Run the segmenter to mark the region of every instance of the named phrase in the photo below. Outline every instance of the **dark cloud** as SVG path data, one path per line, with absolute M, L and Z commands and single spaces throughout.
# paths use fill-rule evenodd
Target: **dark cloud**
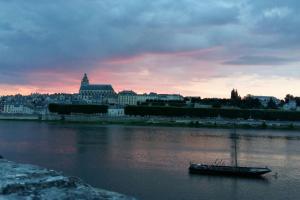
M 88 2 L 84 0 L 64 1 L 60 0 L 54 1 L 38 1 L 30 0 L 22 1 L 0 1 L 0 53 L 1 67 L 10 65 L 16 68 L 55 67 L 60 67 L 70 62 L 79 66 L 83 65 L 87 61 L 99 60 L 110 57 L 154 51 L 174 51 L 205 46 L 208 41 L 197 41 L 197 36 L 194 41 L 197 45 L 184 44 L 181 40 L 185 40 L 185 32 L 189 30 L 187 35 L 196 34 L 196 29 L 206 26 L 220 25 L 237 22 L 238 8 L 228 8 L 216 3 L 198 3 L 197 1 L 183 0 L 176 2 L 164 0 L 150 2 L 140 1 L 111 1 L 93 0 Z M 220 15 L 214 15 L 215 10 Z
M 268 42 L 259 41 L 264 44 L 260 47 L 267 48 L 287 49 L 294 48 L 299 48 L 299 39 L 300 29 L 298 28 L 300 25 L 300 1 L 296 0 L 287 0 L 283 1 L 269 0 L 260 1 L 262 0 L 253 0 L 249 1 L 245 1 L 246 3 L 245 16 L 245 20 L 249 20 L 250 24 L 248 27 L 249 32 L 254 36 L 254 42 L 260 37 Z M 258 43 L 255 45 L 260 46 L 260 44 Z
M 68 71 L 81 73 L 99 67 L 106 68 L 105 64 L 101 65 L 101 62 L 117 57 L 129 57 L 149 53 L 163 53 L 199 50 L 219 46 L 223 48 L 226 53 L 217 55 L 219 63 L 215 63 L 216 66 L 227 60 L 226 65 L 284 65 L 295 61 L 294 60 L 272 55 L 273 51 L 277 50 L 276 54 L 287 55 L 292 47 L 294 52 L 299 51 L 300 1 L 294 0 L 279 1 L 275 0 L 214 0 L 210 1 L 188 0 L 156 0 L 152 1 L 136 0 L 88 0 L 52 0 L 28 0 L 24 1 L 14 0 L 0 0 L 0 83 L 23 83 L 30 82 L 30 73 L 43 70 Z M 199 56 L 199 60 L 214 60 L 215 56 L 209 55 Z M 255 55 L 270 55 L 264 57 Z M 23 78 L 16 78 L 19 74 Z M 172 66 L 167 67 L 172 71 Z
M 224 62 L 223 64 L 230 65 L 260 65 L 262 66 L 267 65 L 281 65 L 293 62 L 295 62 L 299 61 L 299 60 L 288 58 L 284 58 L 272 56 L 242 56 L 237 59 L 229 61 Z

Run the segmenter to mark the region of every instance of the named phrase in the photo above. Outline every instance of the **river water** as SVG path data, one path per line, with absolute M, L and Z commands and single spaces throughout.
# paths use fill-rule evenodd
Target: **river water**
M 221 159 L 230 165 L 234 152 L 233 148 L 234 142 L 233 131 L 229 129 L 207 129 L 152 127 L 135 127 L 111 125 L 107 126 L 83 124 L 65 124 L 30 122 L 14 121 L 0 121 L 0 154 L 6 158 L 18 162 L 34 164 L 64 172 L 66 175 L 79 177 L 93 186 L 115 191 L 147 200 L 160 199 L 177 200 L 175 199 L 198 200 L 220 199 L 225 200 L 246 199 L 299 199 L 300 193 L 300 133 L 295 131 L 253 130 L 237 130 L 238 138 L 237 137 L 238 160 L 240 165 L 269 167 L 274 171 L 270 174 L 266 175 L 264 179 L 252 179 L 225 177 L 219 177 L 199 175 L 190 175 L 188 171 L 189 161 L 212 163 L 217 159 Z

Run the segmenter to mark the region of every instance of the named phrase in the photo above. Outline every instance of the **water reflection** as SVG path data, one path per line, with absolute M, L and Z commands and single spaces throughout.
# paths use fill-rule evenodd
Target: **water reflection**
M 300 174 L 298 169 L 300 165 L 300 133 L 283 131 L 257 130 L 236 130 L 238 135 L 234 136 L 232 130 L 216 129 L 209 129 L 134 127 L 62 124 L 56 124 L 29 122 L 6 122 L 0 121 L 0 151 L 6 158 L 22 162 L 36 164 L 62 171 L 69 175 L 78 176 L 95 186 L 117 191 L 144 199 L 263 199 L 298 199 L 300 188 Z M 212 163 L 218 158 L 230 163 L 234 157 L 234 139 L 236 143 L 239 165 L 250 166 L 269 166 L 273 171 L 278 173 L 278 179 L 274 178 L 272 174 L 261 180 L 238 179 L 230 177 L 190 176 L 187 169 L 190 161 Z
M 225 181 L 233 183 L 235 183 L 239 181 L 250 181 L 254 183 L 265 184 L 270 184 L 270 182 L 276 177 L 274 176 L 265 176 L 247 177 L 248 176 L 242 177 L 238 177 L 222 175 L 214 175 L 196 174 L 190 174 L 189 172 L 189 175 L 190 179 L 194 179 L 196 181 L 198 179 L 202 181 Z

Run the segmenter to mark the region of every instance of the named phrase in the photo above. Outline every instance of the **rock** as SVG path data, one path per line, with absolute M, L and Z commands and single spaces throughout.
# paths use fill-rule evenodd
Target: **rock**
M 0 159 L 3 159 L 3 157 L 4 156 L 0 155 Z
M 4 159 L 0 159 L 0 199 L 14 200 L 21 199 L 32 199 L 37 200 L 41 199 L 50 200 L 58 199 L 65 200 L 74 199 L 99 200 L 103 199 L 108 200 L 133 200 L 135 199 L 121 194 L 100 189 L 94 188 L 82 182 L 79 178 L 73 177 L 66 177 L 61 173 L 31 165 L 19 164 Z

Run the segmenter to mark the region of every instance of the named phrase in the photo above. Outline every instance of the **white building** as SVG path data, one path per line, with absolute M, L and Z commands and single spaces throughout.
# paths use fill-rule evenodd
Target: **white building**
M 138 95 L 137 98 L 137 102 L 143 103 L 144 102 L 152 100 L 155 101 L 155 100 L 166 101 L 180 101 L 184 100 L 183 96 L 182 96 L 178 94 L 159 94 L 155 93 L 151 92 L 153 93 Z
M 113 116 L 111 117 L 120 116 L 124 116 L 125 114 L 124 108 L 118 107 L 109 107 L 108 110 L 108 116 Z
M 134 92 L 130 90 L 131 91 L 125 91 L 127 90 L 119 92 L 118 97 L 118 104 L 121 105 L 137 105 L 138 99 L 138 95 Z
M 178 94 L 159 94 L 158 96 L 158 100 L 167 101 L 182 101 L 184 100 L 183 96 L 182 96 Z
M 145 94 L 139 94 L 137 97 L 137 102 L 142 103 L 147 101 L 148 100 L 158 100 L 158 96 L 157 93 L 154 93 L 152 92 L 148 94 L 144 93 Z
M 34 110 L 28 107 L 21 104 L 4 104 L 4 106 L 3 113 L 18 114 L 33 114 L 34 112 Z
M 287 111 L 296 110 L 297 108 L 297 104 L 295 100 L 289 100 L 289 102 L 283 105 L 283 110 Z
M 278 98 L 271 96 L 257 96 L 249 95 L 250 97 L 254 99 L 258 99 L 263 106 L 266 107 L 267 107 L 270 100 L 273 100 L 276 105 L 279 105 L 280 104 L 280 100 Z

